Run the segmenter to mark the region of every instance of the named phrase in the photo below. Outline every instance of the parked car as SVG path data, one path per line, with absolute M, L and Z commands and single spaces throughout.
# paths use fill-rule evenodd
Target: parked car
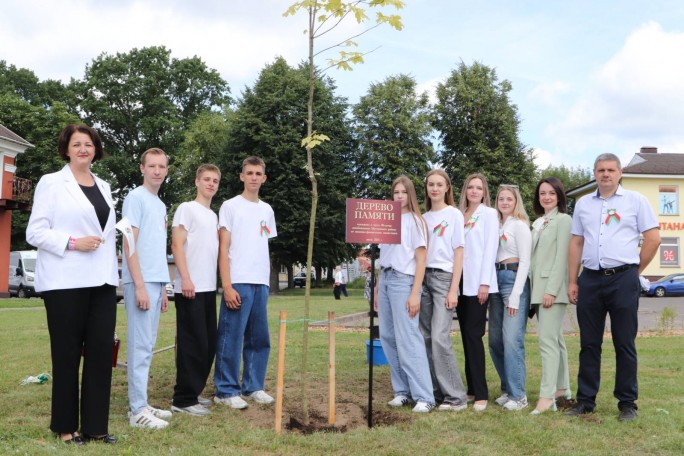
M 677 273 L 675 274 L 671 274 L 651 283 L 650 287 L 646 295 L 660 297 L 678 295 L 684 295 L 684 273 Z
M 299 272 L 294 278 L 294 282 L 293 280 L 294 287 L 300 286 L 298 287 L 302 288 L 305 287 L 306 277 L 306 273 L 304 272 Z M 311 274 L 311 278 L 312 284 L 315 280 L 315 277 L 313 273 Z
M 9 273 L 8 283 L 10 296 L 14 295 L 20 298 L 29 298 L 32 296 L 38 296 L 34 289 L 35 275 L 35 271 L 37 256 L 37 251 L 14 251 L 10 252 Z

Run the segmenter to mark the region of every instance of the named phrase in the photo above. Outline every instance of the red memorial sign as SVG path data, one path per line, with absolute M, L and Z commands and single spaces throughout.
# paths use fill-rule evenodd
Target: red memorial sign
M 350 243 L 375 244 L 381 243 L 386 244 L 401 244 L 401 203 L 392 201 L 361 199 L 346 199 L 346 242 Z

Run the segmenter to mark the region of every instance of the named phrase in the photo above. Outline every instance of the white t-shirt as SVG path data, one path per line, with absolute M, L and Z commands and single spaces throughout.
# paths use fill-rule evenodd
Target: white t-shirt
M 218 217 L 212 210 L 195 201 L 181 203 L 175 212 L 172 224 L 174 228 L 181 226 L 188 232 L 184 248 L 186 259 L 186 265 L 191 279 L 195 287 L 195 292 L 207 292 L 216 290 L 216 275 L 219 243 L 218 234 Z M 174 284 L 174 290 L 177 294 L 182 292 L 182 286 L 180 273 L 177 269 Z
M 252 202 L 239 195 L 224 202 L 219 211 L 219 227 L 227 229 L 231 234 L 231 240 L 229 250 L 231 280 L 233 284 L 258 284 L 269 285 L 270 271 L 270 264 L 268 240 L 277 236 L 274 213 L 270 205 L 262 201 Z
M 510 258 L 518 258 L 519 260 L 515 282 L 508 301 L 506 305 L 511 308 L 519 308 L 520 297 L 524 289 L 530 268 L 531 261 L 532 239 L 532 235 L 529 227 L 526 223 L 519 219 L 509 216 L 503 225 L 500 225 L 499 232 L 499 245 L 497 253 L 497 262 L 501 262 Z
M 440 269 L 449 272 L 453 272 L 454 249 L 464 246 L 464 219 L 462 213 L 456 208 L 452 206 L 448 206 L 438 211 L 429 211 L 422 215 L 426 222 L 429 235 L 429 243 L 427 253 L 427 267 Z
M 427 234 L 423 221 L 413 214 L 409 212 L 401 215 L 401 244 L 380 244 L 380 256 L 377 264 L 382 268 L 390 267 L 402 273 L 409 275 L 415 275 L 416 265 L 415 250 L 420 247 L 426 247 L 427 243 Z M 421 226 L 420 231 L 418 226 Z

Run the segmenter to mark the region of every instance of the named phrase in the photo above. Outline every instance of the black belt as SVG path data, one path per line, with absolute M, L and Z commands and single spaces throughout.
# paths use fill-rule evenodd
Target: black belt
M 495 266 L 496 270 L 504 270 L 517 271 L 519 263 L 515 262 L 517 263 L 495 263 Z
M 610 276 L 638 267 L 638 265 L 634 264 L 628 264 L 612 268 L 601 268 L 597 270 L 590 269 L 585 267 L 584 270 L 588 272 L 593 274 L 597 274 L 605 276 Z
M 432 272 L 430 273 L 438 272 L 442 272 L 447 273 L 449 272 L 438 268 L 434 268 L 426 267 L 425 270 L 427 272 Z

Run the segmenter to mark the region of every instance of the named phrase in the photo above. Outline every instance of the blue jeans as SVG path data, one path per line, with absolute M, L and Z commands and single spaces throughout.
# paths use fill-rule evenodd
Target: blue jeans
M 222 296 L 219 316 L 214 379 L 217 397 L 230 397 L 242 394 L 247 395 L 259 390 L 263 390 L 270 351 L 270 339 L 267 316 L 267 302 L 270 288 L 266 285 L 256 284 L 233 284 L 233 288 L 237 291 L 241 299 L 241 307 L 236 310 L 229 309 Z M 243 364 L 242 383 L 240 383 L 240 369 L 241 357 Z
M 510 317 L 506 306 L 515 281 L 517 272 L 508 270 L 498 270 L 497 277 L 499 292 L 490 295 L 489 322 L 489 347 L 490 355 L 501 380 L 501 387 L 502 393 L 507 393 L 510 399 L 519 400 L 526 396 L 525 337 L 530 298 L 529 280 L 527 279 L 520 298 L 518 311 L 515 316 Z
M 161 308 L 162 297 L 165 292 L 165 283 L 145 282 L 145 286 L 149 301 L 149 310 L 142 310 L 137 305 L 134 283 L 127 283 L 123 285 L 124 297 L 127 320 L 127 365 L 128 391 L 130 410 L 133 414 L 139 413 L 148 406 L 147 395 L 149 372 L 157 337 Z
M 416 401 L 420 401 L 435 405 L 429 364 L 424 340 L 419 328 L 419 316 L 417 315 L 412 319 L 408 316 L 407 303 L 413 286 L 414 276 L 408 275 L 389 269 L 383 269 L 379 284 L 378 305 L 379 327 L 382 346 L 390 367 L 391 380 L 395 396 L 402 395 L 409 397 Z

